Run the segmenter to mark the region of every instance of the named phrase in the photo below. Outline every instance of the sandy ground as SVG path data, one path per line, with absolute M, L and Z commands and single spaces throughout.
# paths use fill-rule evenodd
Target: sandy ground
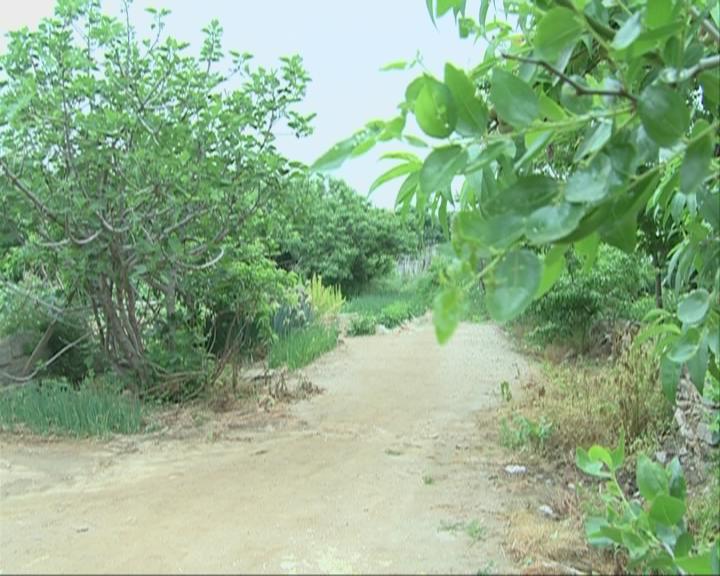
M 4 573 L 31 572 L 306 573 L 310 572 L 449 573 L 507 572 L 516 568 L 502 550 L 508 511 L 516 499 L 503 466 L 512 463 L 478 422 L 499 403 L 499 383 L 507 379 L 515 389 L 532 369 L 494 325 L 463 325 L 448 345 L 439 347 L 428 318 L 390 334 L 350 339 L 305 371 L 315 384 L 325 389 L 324 394 L 291 406 L 284 425 L 243 431 L 216 441 L 203 436 L 180 439 L 149 437 L 123 438 L 112 441 L 22 441 L 7 436 L 0 442 L 0 569 Z

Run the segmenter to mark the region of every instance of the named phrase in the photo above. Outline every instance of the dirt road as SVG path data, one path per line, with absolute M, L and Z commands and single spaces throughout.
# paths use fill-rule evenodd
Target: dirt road
M 230 439 L 126 439 L 110 442 L 22 442 L 6 437 L 0 445 L 0 567 L 3 573 L 30 572 L 174 572 L 250 572 L 257 573 L 358 572 L 393 573 L 506 571 L 514 567 L 501 549 L 506 510 L 513 498 L 504 485 L 503 459 L 478 425 L 476 412 L 498 404 L 499 383 L 505 379 L 515 386 L 531 369 L 493 325 L 463 325 L 447 347 L 437 345 L 430 320 L 424 319 L 395 333 L 351 339 L 305 371 L 326 393 L 293 405 L 285 426 L 247 432 Z

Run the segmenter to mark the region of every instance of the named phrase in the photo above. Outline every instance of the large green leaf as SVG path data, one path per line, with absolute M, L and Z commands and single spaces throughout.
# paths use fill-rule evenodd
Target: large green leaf
M 420 168 L 420 164 L 418 164 L 407 162 L 398 165 L 390 169 L 377 178 L 370 186 L 369 193 L 374 192 L 379 187 L 387 182 L 399 177 L 418 171 Z
M 462 146 L 456 145 L 452 145 L 435 149 L 428 156 L 423 164 L 420 174 L 420 185 L 423 192 L 429 197 L 437 193 L 443 193 L 450 190 L 450 186 L 453 178 L 465 168 L 467 161 L 467 152 Z
M 554 245 L 544 257 L 543 262 L 543 273 L 541 281 L 534 299 L 538 299 L 548 292 L 561 276 L 566 267 L 565 253 L 568 249 L 568 245 Z
M 695 325 L 701 323 L 705 318 L 710 307 L 710 294 L 704 289 L 697 289 L 684 296 L 679 303 L 677 311 L 678 317 L 685 325 Z
M 468 136 L 482 136 L 485 132 L 488 120 L 488 112 L 484 103 L 476 94 L 475 86 L 465 73 L 448 63 L 445 67 L 445 75 L 444 80 L 452 95 L 457 109 L 457 122 L 456 129 L 458 133 Z
M 668 480 L 664 470 L 658 464 L 654 463 L 644 454 L 640 454 L 637 459 L 636 472 L 636 477 L 638 488 L 643 498 L 647 501 L 652 501 L 659 495 L 669 493 Z
M 671 23 L 673 19 L 673 0 L 648 0 L 646 9 L 645 10 L 645 23 L 648 28 L 659 28 L 667 25 Z
M 538 23 L 534 41 L 536 52 L 539 57 L 547 60 L 552 63 L 556 61 L 562 52 L 573 47 L 583 34 L 584 26 L 574 11 L 563 7 L 556 7 L 547 12 Z
M 442 83 L 430 77 L 425 77 L 423 85 L 415 101 L 414 112 L 419 126 L 427 135 L 437 138 L 444 138 L 448 136 L 454 131 L 457 121 L 457 111 L 450 90 Z
M 514 212 L 520 214 L 529 215 L 536 210 L 550 204 L 559 194 L 560 189 L 558 181 L 543 175 L 530 175 L 518 179 L 514 184 L 503 190 L 496 196 L 488 199 L 484 206 L 488 213 Z
M 561 203 L 542 207 L 531 214 L 526 225 L 526 235 L 529 241 L 539 245 L 549 243 L 562 238 L 566 236 L 576 228 L 584 213 L 583 209 L 579 206 L 566 203 Z
M 688 556 L 677 558 L 673 562 L 683 570 L 685 574 L 700 575 L 710 575 L 717 574 L 717 568 L 713 566 L 713 552 L 704 552 L 706 553 L 694 556 Z M 713 549 L 717 550 L 718 544 L 716 543 Z
M 650 517 L 657 522 L 669 526 L 673 526 L 681 521 L 685 512 L 685 505 L 683 500 L 664 494 L 660 494 L 653 499 L 650 511 Z
M 610 188 L 610 175 L 612 171 L 612 165 L 610 159 L 604 154 L 599 154 L 587 168 L 577 171 L 569 178 L 565 190 L 565 197 L 567 201 L 579 203 L 593 203 L 602 200 L 609 194 Z
M 437 340 L 442 344 L 446 343 L 451 337 L 458 325 L 462 317 L 462 292 L 458 287 L 452 286 L 444 289 L 435 299 L 434 306 L 433 320 L 435 327 Z
M 453 237 L 470 244 L 479 249 L 482 256 L 488 256 L 495 252 L 506 249 L 522 236 L 524 232 L 524 218 L 518 215 L 510 213 L 497 215 L 486 219 L 477 211 L 462 211 L 458 213 L 453 222 Z
M 696 124 L 693 130 L 693 134 L 699 134 L 707 130 L 707 133 L 705 135 L 694 142 L 687 148 L 680 173 L 680 181 L 682 193 L 690 194 L 696 191 L 702 184 L 709 170 L 711 160 L 714 150 L 713 140 L 711 132 L 707 129 L 708 125 L 706 121 L 700 120 Z
M 312 164 L 311 169 L 319 172 L 332 170 L 339 167 L 352 155 L 353 151 L 357 145 L 358 141 L 356 137 L 351 137 L 336 144 Z
M 625 21 L 623 25 L 618 31 L 615 36 L 612 43 L 612 47 L 617 50 L 623 50 L 632 44 L 638 37 L 642 31 L 642 11 L 637 11 Z
M 700 393 L 701 395 L 703 393 L 706 375 L 708 367 L 709 357 L 707 343 L 705 339 L 702 339 L 695 354 L 687 363 L 688 371 L 692 382 Z
M 677 363 L 681 364 L 691 359 L 696 353 L 700 343 L 700 331 L 696 328 L 691 328 L 682 333 L 680 337 L 676 340 L 670 349 L 668 355 L 669 359 Z
M 676 143 L 685 133 L 689 125 L 690 118 L 688 106 L 681 93 L 661 84 L 653 84 L 644 89 L 638 101 L 638 110 L 641 121 L 648 135 L 660 146 L 669 147 Z
M 517 128 L 522 128 L 530 124 L 539 116 L 539 104 L 538 97 L 529 85 L 519 78 L 501 69 L 494 69 L 491 84 L 490 98 L 499 117 L 504 121 Z
M 665 356 L 661 359 L 660 366 L 660 375 L 663 392 L 668 401 L 674 404 L 676 398 L 677 390 L 681 374 L 682 364 L 676 363 Z
M 523 312 L 532 301 L 538 289 L 542 276 L 542 264 L 536 254 L 526 249 L 520 249 L 508 253 L 499 261 L 493 272 L 492 277 L 488 282 L 486 300 L 487 309 L 491 317 L 498 322 L 506 322 L 513 319 Z
M 574 160 L 577 161 L 582 159 L 587 156 L 591 155 L 603 148 L 612 136 L 612 122 L 605 120 L 601 120 L 597 125 L 589 127 L 581 145 L 577 151 Z

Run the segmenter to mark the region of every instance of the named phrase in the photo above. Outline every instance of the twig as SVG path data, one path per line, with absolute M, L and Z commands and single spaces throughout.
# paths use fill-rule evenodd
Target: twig
M 696 18 L 702 18 L 701 26 L 703 27 L 708 34 L 712 37 L 715 42 L 720 42 L 720 33 L 711 20 L 707 18 L 703 18 L 698 8 L 693 5 L 690 9 L 692 15 Z
M 580 84 L 544 60 L 519 56 L 502 53 L 503 58 L 536 65 L 541 66 L 564 82 L 573 87 L 578 95 L 590 95 L 613 96 L 625 98 L 630 100 L 635 104 L 638 99 L 623 88 L 618 90 L 604 89 L 595 89 L 589 88 Z

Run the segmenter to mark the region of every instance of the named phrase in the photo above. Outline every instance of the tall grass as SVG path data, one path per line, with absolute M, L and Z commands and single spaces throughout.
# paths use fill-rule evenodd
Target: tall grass
M 269 366 L 273 368 L 285 365 L 292 370 L 305 366 L 323 354 L 333 349 L 337 345 L 338 332 L 335 327 L 321 324 L 312 324 L 306 327 L 292 331 L 282 336 L 272 345 L 269 355 Z
M 143 423 L 143 411 L 139 401 L 120 395 L 118 389 L 94 388 L 85 384 L 76 390 L 66 382 L 61 380 L 53 380 L 40 383 L 35 383 L 19 388 L 0 392 L 0 429 L 9 430 L 25 429 L 40 435 L 56 434 L 80 437 L 93 436 L 106 436 L 113 433 L 132 434 L 140 431 Z

